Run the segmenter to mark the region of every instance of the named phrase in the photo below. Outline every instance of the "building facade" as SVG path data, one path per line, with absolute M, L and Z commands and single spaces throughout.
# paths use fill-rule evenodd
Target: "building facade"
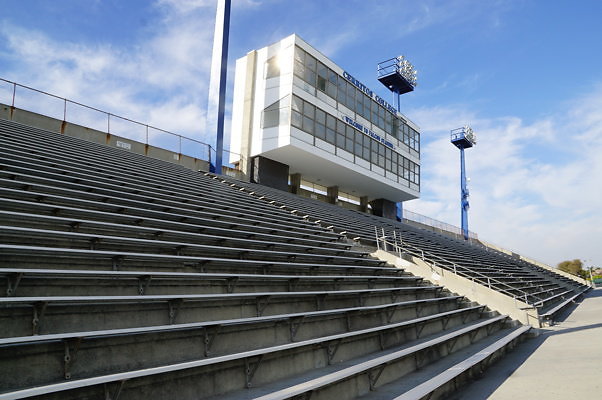
M 337 65 L 296 35 L 292 35 L 276 43 L 250 53 L 236 61 L 235 83 L 231 137 L 231 151 L 238 154 L 231 159 L 251 180 L 260 181 L 262 176 L 282 180 L 286 169 L 286 183 L 294 186 L 300 175 L 304 180 L 358 197 L 365 203 L 380 199 L 393 203 L 418 198 L 420 191 L 420 129 L 381 97 L 347 71 Z

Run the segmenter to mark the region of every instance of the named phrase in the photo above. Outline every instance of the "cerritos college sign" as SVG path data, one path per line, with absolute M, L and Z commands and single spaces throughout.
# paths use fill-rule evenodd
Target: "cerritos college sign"
M 373 93 L 373 91 L 351 75 L 348 72 L 344 71 L 342 76 L 346 79 L 361 91 L 370 97 L 389 111 L 395 115 L 397 115 L 397 110 L 387 102 L 379 96 Z
M 392 149 L 395 149 L 394 145 L 389 141 L 374 132 L 370 129 L 364 126 L 358 122 L 347 116 L 343 115 L 342 114 L 341 118 L 344 122 L 356 129 L 376 140 L 388 147 Z

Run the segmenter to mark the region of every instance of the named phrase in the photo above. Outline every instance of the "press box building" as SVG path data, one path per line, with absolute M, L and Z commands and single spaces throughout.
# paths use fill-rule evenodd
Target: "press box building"
M 381 97 L 347 71 L 337 65 L 295 34 L 271 45 L 251 52 L 236 61 L 236 66 L 231 131 L 231 159 L 250 181 L 298 193 L 305 187 L 310 186 L 322 188 L 321 197 L 334 204 L 344 199 L 365 211 L 370 207 L 374 214 L 395 218 L 395 203 L 418 198 L 420 191 L 420 139 L 419 128 Z

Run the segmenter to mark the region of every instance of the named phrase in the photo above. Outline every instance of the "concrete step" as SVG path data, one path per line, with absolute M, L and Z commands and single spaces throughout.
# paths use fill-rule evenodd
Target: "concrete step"
M 365 340 L 355 333 L 368 330 L 373 334 L 381 335 L 385 343 L 396 342 L 401 328 L 404 336 L 412 337 L 409 331 L 433 332 L 444 327 L 448 329 L 479 318 L 481 307 L 457 308 L 457 301 L 423 303 L 426 308 L 420 318 L 415 315 L 415 303 L 399 304 L 393 313 L 389 313 L 391 307 L 358 307 L 350 309 L 321 312 L 280 315 L 243 319 L 213 321 L 202 323 L 102 331 L 68 333 L 59 335 L 43 335 L 0 340 L 0 369 L 10 371 L 4 377 L 4 383 L 9 387 L 14 388 L 55 383 L 67 379 L 81 379 L 109 373 L 115 373 L 213 357 L 307 341 L 311 341 L 312 349 L 316 339 L 345 334 L 344 340 L 358 344 Z

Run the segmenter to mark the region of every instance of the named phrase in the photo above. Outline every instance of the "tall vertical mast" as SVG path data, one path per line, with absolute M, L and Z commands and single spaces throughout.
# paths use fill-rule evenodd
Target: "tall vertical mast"
M 216 159 L 212 169 L 219 175 L 222 171 L 225 101 L 227 69 L 228 49 L 230 17 L 231 0 L 217 0 L 217 6 L 211 72 L 208 103 L 206 130 L 208 134 L 216 133 Z

